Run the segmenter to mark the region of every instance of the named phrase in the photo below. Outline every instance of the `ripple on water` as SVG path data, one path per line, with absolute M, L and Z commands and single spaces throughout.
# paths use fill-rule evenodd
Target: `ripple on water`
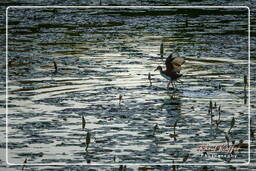
M 247 74 L 247 38 L 242 30 L 247 27 L 247 15 L 243 11 L 221 10 L 196 10 L 197 14 L 191 10 L 177 9 L 148 10 L 144 9 L 105 9 L 101 10 L 89 9 L 38 9 L 10 12 L 9 57 L 9 155 L 12 162 L 21 163 L 28 157 L 30 163 L 114 163 L 114 157 L 117 163 L 167 163 L 174 162 L 181 163 L 185 156 L 189 154 L 188 162 L 194 163 L 209 162 L 225 162 L 226 159 L 201 157 L 201 153 L 197 151 L 197 145 L 202 143 L 217 144 L 226 144 L 225 132 L 230 128 L 231 118 L 235 117 L 235 124 L 228 136 L 237 143 L 242 139 L 246 142 L 247 138 L 247 106 L 245 102 L 243 76 Z M 181 55 L 186 57 L 186 62 L 182 71 L 183 76 L 175 89 L 166 90 L 167 82 L 154 69 L 159 65 L 164 66 L 164 61 L 160 58 L 159 47 L 162 41 L 164 43 L 165 57 L 176 49 Z M 231 162 L 243 162 L 247 161 L 246 150 L 241 150 L 237 159 L 232 159 Z M 86 136 L 89 131 L 91 140 L 86 153 Z M 210 99 L 214 105 L 212 117 L 209 113 L 209 103 Z M 219 116 L 219 105 L 221 121 L 217 129 L 215 124 Z M 82 115 L 85 120 L 85 129 L 82 128 Z M 152 87 L 148 78 L 148 73 L 151 74 Z M 54 60 L 58 67 L 55 73 Z

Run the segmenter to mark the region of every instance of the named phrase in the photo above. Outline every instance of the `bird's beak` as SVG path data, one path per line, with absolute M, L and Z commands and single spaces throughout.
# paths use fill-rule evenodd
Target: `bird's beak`
M 157 68 L 153 71 L 157 71 L 159 69 Z

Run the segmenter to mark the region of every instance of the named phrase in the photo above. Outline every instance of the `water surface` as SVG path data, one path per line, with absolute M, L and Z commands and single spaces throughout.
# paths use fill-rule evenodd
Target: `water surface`
M 232 118 L 235 117 L 235 124 L 228 135 L 230 142 L 238 144 L 241 139 L 247 144 L 248 134 L 248 106 L 246 92 L 244 88 L 244 75 L 247 75 L 248 65 L 247 9 L 203 9 L 129 8 L 113 9 L 87 8 L 59 9 L 54 8 L 22 9 L 10 8 L 8 12 L 9 27 L 8 34 L 9 107 L 8 114 L 8 145 L 9 163 L 23 163 L 24 159 L 28 157 L 28 162 L 37 164 L 72 163 L 112 164 L 117 163 L 182 163 L 184 158 L 188 155 L 187 163 L 246 163 L 248 158 L 247 147 L 235 152 L 236 158 L 215 157 L 203 156 L 198 150 L 198 145 L 203 144 L 217 145 L 228 144 L 225 136 L 230 127 Z M 187 59 L 183 69 L 182 83 L 178 83 L 176 90 L 166 90 L 167 81 L 153 70 L 159 65 L 165 66 L 159 54 L 160 42 L 164 42 L 165 58 L 175 50 Z M 91 141 L 87 152 L 85 141 L 87 132 L 92 133 Z M 214 104 L 212 121 L 208 111 L 210 100 Z M 220 105 L 221 120 L 218 129 L 215 123 L 218 119 L 218 109 Z M 87 123 L 82 131 L 82 115 Z M 176 120 L 176 140 L 172 135 Z M 148 73 L 152 74 L 152 87 L 149 83 Z M 54 61 L 58 65 L 55 73 Z M 158 127 L 154 134 L 154 128 L 157 123 Z M 224 153 L 213 152 L 213 154 L 228 154 Z M 119 106 L 119 98 L 121 94 L 122 98 Z

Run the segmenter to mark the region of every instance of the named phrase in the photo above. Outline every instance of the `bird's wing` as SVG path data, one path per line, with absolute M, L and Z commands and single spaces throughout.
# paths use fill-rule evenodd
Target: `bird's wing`
M 171 54 L 173 58 L 177 58 L 180 57 L 179 53 L 175 51 L 176 52 L 174 52 Z
M 181 69 L 181 64 L 182 66 L 185 62 L 185 59 L 182 57 L 176 57 L 178 58 L 174 58 L 171 63 L 173 68 L 175 69 L 175 71 L 179 72 Z
M 174 59 L 173 54 L 175 53 L 172 53 L 166 58 L 165 63 L 167 69 L 168 67 L 173 59 Z
M 165 62 L 166 66 L 167 73 L 168 72 L 180 72 L 181 68 L 181 64 L 182 66 L 185 62 L 185 60 L 182 56 L 181 58 L 180 56 L 177 52 L 173 52 L 175 53 L 170 54 L 168 58 L 167 58 Z

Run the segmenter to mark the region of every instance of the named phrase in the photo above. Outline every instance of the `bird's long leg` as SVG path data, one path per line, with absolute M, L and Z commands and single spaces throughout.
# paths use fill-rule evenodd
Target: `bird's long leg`
M 171 81 L 173 89 L 175 89 L 175 86 L 173 81 Z
M 167 90 L 169 90 L 169 88 L 171 81 L 169 81 L 167 85 Z

